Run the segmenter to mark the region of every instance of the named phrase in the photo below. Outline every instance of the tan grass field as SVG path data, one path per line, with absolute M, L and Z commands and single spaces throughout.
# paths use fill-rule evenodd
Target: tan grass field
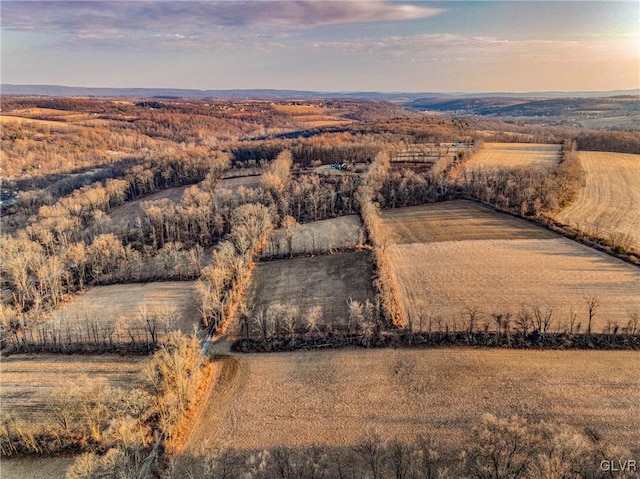
M 21 124 L 31 124 L 35 126 L 48 127 L 58 128 L 67 127 L 71 126 L 71 124 L 65 121 L 48 120 L 44 120 L 35 118 L 30 118 L 21 116 L 7 115 L 0 115 L 0 124 L 10 124 L 14 123 Z
M 579 157 L 586 176 L 586 181 L 573 204 L 564 209 L 557 215 L 557 219 L 587 233 L 598 236 L 610 241 L 615 245 L 640 252 L 640 155 L 600 152 L 580 152 Z
M 119 324 L 123 330 L 133 326 L 144 327 L 144 322 L 140 320 L 141 312 L 167 314 L 173 319 L 166 324 L 167 330 L 180 330 L 188 334 L 192 333 L 194 326 L 199 325 L 200 315 L 199 311 L 200 299 L 194 281 L 169 281 L 163 282 L 107 285 L 94 287 L 79 296 L 54 313 L 50 325 L 59 326 L 64 333 L 68 325 L 73 332 L 74 328 L 87 331 L 87 319 L 91 323 L 96 323 L 102 327 L 107 327 Z M 122 334 L 122 340 L 127 340 L 126 335 Z M 162 329 L 166 328 L 163 322 Z
M 517 315 L 523 305 L 554 309 L 554 319 L 551 330 L 568 326 L 571 313 L 575 313 L 584 333 L 587 324 L 586 298 L 595 296 L 601 302 L 593 322 L 593 331 L 600 332 L 610 323 L 625 327 L 633 311 L 640 311 L 640 269 L 545 230 L 523 220 L 491 211 L 475 203 L 464 201 L 453 201 L 445 203 L 385 211 L 382 216 L 389 240 L 386 251 L 392 265 L 403 309 L 416 327 L 422 318 L 423 329 L 427 327 L 431 318 L 433 329 L 446 324 L 463 328 L 466 309 L 478 309 L 481 313 L 480 328 L 488 322 L 493 330 L 492 314 L 497 313 Z
M 22 123 L 31 122 L 37 125 L 42 126 L 56 127 L 73 126 L 82 127 L 84 122 L 96 120 L 95 115 L 90 113 L 86 113 L 45 108 L 34 107 L 1 114 L 0 119 L 3 122 L 11 122 Z
M 274 104 L 270 107 L 277 112 L 291 115 L 302 127 L 311 128 L 325 126 L 335 126 L 344 125 L 349 123 L 353 123 L 353 120 L 342 118 L 334 113 L 335 111 L 325 107 L 308 104 L 294 105 Z
M 64 456 L 60 457 L 35 457 L 13 458 L 9 459 L 3 458 L 0 465 L 0 477 L 10 479 L 64 479 L 66 475 L 66 470 L 72 465 L 76 458 L 75 456 Z
M 557 144 L 515 143 L 485 143 L 485 145 L 478 151 L 466 162 L 464 168 L 472 170 L 477 169 L 489 170 L 498 169 L 527 168 L 531 167 L 552 168 L 556 166 L 561 159 L 561 145 Z
M 95 385 L 101 384 L 115 388 L 130 389 L 136 385 L 140 367 L 145 358 L 134 358 L 115 355 L 99 355 L 93 356 L 81 355 L 73 356 L 41 354 L 37 355 L 13 355 L 2 359 L 2 374 L 0 374 L 0 400 L 3 414 L 10 414 L 20 421 L 39 423 L 50 417 L 47 413 L 55 402 L 55 391 L 63 392 L 65 388 L 77 390 L 79 384 L 89 380 Z
M 163 199 L 167 199 L 177 204 L 181 202 L 185 190 L 193 185 L 186 185 L 162 190 L 134 201 L 128 202 L 112 210 L 109 215 L 113 224 L 123 226 L 127 225 L 130 227 L 134 226 L 136 217 L 141 217 L 143 212 L 142 208 L 142 204 Z M 248 188 L 256 188 L 260 182 L 260 176 L 247 176 L 225 179 L 221 180 L 218 184 L 214 193 L 214 199 L 230 199 L 239 197 L 238 191 L 241 187 Z
M 262 253 L 263 257 L 277 256 L 290 253 L 295 254 L 321 252 L 341 248 L 352 248 L 364 243 L 365 239 L 362 223 L 358 215 L 350 215 L 336 218 L 301 224 L 292 229 L 292 251 L 289 250 L 286 232 L 282 229 L 276 230 Z
M 143 215 L 142 204 L 163 199 L 167 199 L 177 204 L 181 201 L 183 195 L 186 189 L 192 185 L 171 188 L 159 191 L 138 200 L 127 202 L 111 211 L 109 215 L 114 225 L 127 226 L 132 227 L 135 223 L 135 218 Z
M 246 176 L 222 179 L 218 184 L 214 192 L 214 199 L 219 198 L 238 198 L 240 189 L 241 187 L 247 189 L 255 189 L 260 185 L 261 179 L 261 175 L 253 175 L 251 176 Z
M 376 431 L 384 438 L 412 439 L 419 434 L 430 434 L 437 442 L 446 446 L 462 447 L 472 427 L 480 423 L 483 414 L 489 412 L 505 418 L 517 414 L 531 419 L 570 424 L 582 430 L 589 428 L 598 432 L 605 440 L 640 453 L 640 361 L 637 352 L 597 351 L 547 351 L 475 350 L 461 349 L 413 350 L 409 349 L 359 350 L 257 354 L 226 357 L 224 379 L 214 388 L 199 422 L 186 445 L 185 454 L 202 454 L 214 448 L 262 449 L 281 445 L 300 447 L 316 444 L 335 446 L 355 445 L 368 431 Z
M 497 213 L 474 202 L 463 200 L 435 203 L 427 205 L 398 208 L 382 211 L 381 215 L 388 244 L 422 243 L 443 241 L 529 239 L 550 239 L 559 237 L 553 233 L 529 222 L 509 215 Z
M 336 320 L 346 318 L 348 313 L 348 299 L 363 301 L 373 298 L 372 279 L 373 272 L 368 252 L 348 252 L 339 254 L 270 261 L 258 264 L 253 274 L 253 278 L 247 294 L 246 301 L 248 308 L 257 311 L 276 304 L 291 305 L 298 308 L 301 314 L 313 307 L 318 306 L 322 307 L 322 322 L 335 324 Z

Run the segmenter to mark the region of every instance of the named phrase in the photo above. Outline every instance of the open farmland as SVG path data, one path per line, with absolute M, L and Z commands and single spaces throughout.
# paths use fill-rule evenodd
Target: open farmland
M 6 125 L 11 124 L 31 124 L 37 127 L 47 127 L 58 128 L 67 127 L 71 124 L 63 120 L 47 120 L 35 118 L 20 116 L 9 115 L 3 114 L 5 115 L 0 115 L 0 124 Z
M 353 248 L 364 243 L 365 238 L 362 224 L 358 215 L 351 215 L 298 225 L 291 229 L 291 252 L 288 245 L 287 233 L 283 228 L 274 232 L 268 244 L 263 251 L 263 257 L 277 256 L 289 254 L 299 254 L 329 251 L 338 248 Z
M 331 446 L 350 446 L 358 443 L 367 431 L 376 431 L 386 438 L 412 439 L 418 434 L 428 433 L 441 445 L 458 448 L 463 446 L 472 426 L 479 423 L 483 414 L 489 412 L 505 417 L 517 414 L 531 419 L 571 424 L 581 430 L 597 431 L 603 439 L 639 453 L 640 438 L 640 362 L 635 352 L 567 351 L 536 351 L 445 349 L 432 350 L 386 349 L 257 354 L 223 358 L 226 378 L 214 390 L 185 450 L 189 454 L 202 454 L 216 447 L 230 447 L 242 449 L 260 449 L 278 446 L 302 447 L 317 444 Z
M 364 301 L 373 297 L 371 280 L 373 272 L 368 252 L 348 252 L 339 254 L 310 257 L 303 257 L 259 263 L 254 272 L 253 280 L 248 292 L 246 302 L 249 309 L 255 311 L 263 310 L 275 305 L 293 306 L 303 313 L 314 307 L 321 307 L 321 322 L 325 324 L 336 324 L 336 320 L 347 318 L 349 299 Z
M 600 152 L 579 152 L 580 162 L 585 172 L 586 180 L 573 203 L 558 214 L 557 219 L 587 233 L 603 238 L 614 245 L 640 252 L 640 155 Z
M 528 168 L 532 167 L 541 168 L 552 168 L 556 166 L 561 159 L 561 145 L 555 144 L 517 143 L 485 143 L 483 147 L 474 154 L 465 164 L 464 168 L 471 170 L 480 169 L 485 170 L 523 168 Z
M 632 312 L 640 310 L 640 269 L 545 230 L 523 220 L 495 212 L 469 201 L 453 201 L 444 203 L 384 211 L 382 215 L 389 241 L 386 251 L 392 266 L 404 313 L 412 319 L 414 325 L 428 326 L 430 320 L 434 329 L 445 326 L 463 328 L 467 310 L 478 310 L 477 327 L 481 328 L 487 323 L 493 328 L 492 314 L 511 314 L 515 318 L 522 307 L 554 308 L 551 330 L 568 328 L 571 313 L 577 314 L 574 326 L 580 325 L 583 333 L 587 326 L 587 297 L 596 297 L 600 304 L 592 324 L 593 331 L 600 332 L 610 323 L 626 326 Z
M 134 358 L 115 355 L 84 356 L 50 355 L 41 354 L 36 356 L 30 355 L 13 355 L 2 359 L 2 375 L 0 375 L 0 398 L 4 414 L 9 413 L 18 420 L 39 424 L 52 419 L 51 412 L 56 400 L 61 400 L 62 391 L 77 391 L 84 382 L 90 381 L 93 386 L 129 389 L 135 387 L 143 358 Z
M 278 113 L 290 115 L 302 128 L 312 128 L 332 126 L 342 126 L 353 122 L 353 120 L 347 118 L 343 118 L 338 115 L 339 110 L 331 109 L 315 104 L 272 104 L 271 108 Z
M 143 216 L 143 203 L 165 199 L 169 200 L 176 204 L 180 202 L 185 191 L 190 185 L 162 190 L 138 200 L 127 202 L 111 211 L 109 216 L 114 226 L 127 226 L 132 227 L 135 223 L 136 218 Z
M 126 329 L 145 330 L 144 314 L 150 317 L 156 314 L 169 320 L 159 322 L 158 332 L 162 333 L 166 330 L 181 330 L 189 335 L 199 323 L 200 314 L 198 308 L 201 301 L 193 281 L 175 282 L 162 282 L 131 284 L 123 284 L 94 287 L 87 292 L 79 295 L 71 302 L 61 309 L 54 312 L 50 325 L 60 329 L 64 335 L 68 327 L 72 331 L 87 331 L 90 325 L 96 324 L 102 332 L 116 327 L 116 333 L 120 332 L 122 341 L 128 340 Z

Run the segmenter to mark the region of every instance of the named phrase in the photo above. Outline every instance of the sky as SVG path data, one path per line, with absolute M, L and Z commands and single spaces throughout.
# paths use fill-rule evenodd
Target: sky
M 0 79 L 2 83 L 105 87 L 193 88 L 198 89 L 248 89 L 267 88 L 324 91 L 445 92 L 599 91 L 640 88 L 640 1 L 452 1 L 429 2 L 396 0 L 320 1 L 202 1 L 184 0 L 162 1 L 59 1 L 3 0 L 0 4 L 1 46 Z

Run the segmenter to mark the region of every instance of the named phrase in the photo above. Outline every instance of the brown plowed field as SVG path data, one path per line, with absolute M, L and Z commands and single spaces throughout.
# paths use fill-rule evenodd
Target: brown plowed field
M 372 278 L 373 272 L 368 252 L 347 252 L 339 254 L 310 257 L 302 257 L 259 263 L 255 269 L 253 279 L 246 298 L 246 303 L 250 309 L 257 311 L 276 304 L 291 305 L 298 308 L 300 314 L 317 305 L 322 308 L 322 318 L 324 323 L 333 323 L 339 319 L 346 319 L 348 312 L 348 299 L 363 301 L 373 298 Z
M 472 170 L 477 169 L 489 170 L 498 169 L 504 169 L 536 167 L 549 168 L 555 167 L 561 159 L 561 145 L 555 144 L 517 143 L 487 143 L 478 151 L 465 163 L 465 167 Z
M 386 252 L 394 269 L 394 274 L 403 307 L 416 326 L 422 317 L 423 328 L 427 327 L 430 318 L 434 329 L 437 324 L 462 327 L 466 309 L 479 309 L 482 318 L 477 327 L 483 327 L 487 321 L 493 329 L 491 314 L 497 313 L 517 315 L 523 305 L 530 307 L 553 308 L 555 318 L 551 329 L 567 327 L 571 312 L 576 313 L 583 332 L 587 324 L 587 297 L 596 296 L 600 304 L 593 322 L 593 331 L 600 332 L 610 323 L 625 327 L 631 313 L 640 310 L 640 269 L 574 242 L 522 220 L 492 211 L 472 202 L 453 201 L 445 203 L 384 211 L 382 215 L 389 241 Z
M 517 414 L 531 419 L 571 424 L 582 430 L 589 428 L 598 432 L 606 441 L 638 451 L 640 439 L 640 362 L 636 352 L 592 351 L 537 351 L 442 349 L 435 350 L 386 349 L 256 354 L 228 357 L 222 360 L 229 373 L 213 391 L 201 419 L 185 448 L 185 454 L 205 454 L 214 448 L 262 449 L 282 445 L 297 447 L 313 445 L 347 446 L 356 444 L 366 432 L 374 430 L 386 438 L 412 439 L 418 434 L 428 433 L 440 444 L 461 447 L 472 427 L 480 422 L 483 413 L 490 412 L 503 417 Z
M 574 203 L 560 212 L 557 219 L 587 233 L 612 241 L 615 245 L 640 252 L 640 155 L 600 152 L 579 152 L 580 160 L 586 176 L 586 182 L 580 190 Z

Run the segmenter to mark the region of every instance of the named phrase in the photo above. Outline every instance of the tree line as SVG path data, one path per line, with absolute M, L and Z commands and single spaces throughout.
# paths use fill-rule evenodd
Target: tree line
M 183 456 L 179 459 L 163 460 L 161 470 L 163 477 L 172 478 L 196 477 L 204 479 L 317 479 L 340 478 L 363 479 L 435 479 L 458 478 L 481 479 L 533 479 L 564 478 L 603 479 L 611 476 L 614 463 L 616 477 L 631 479 L 637 475 L 637 463 L 611 458 L 631 458 L 632 453 L 569 425 L 526 419 L 520 416 L 502 417 L 486 414 L 472 425 L 461 443 L 453 447 L 444 445 L 427 432 L 405 441 L 388 436 L 376 431 L 365 432 L 354 445 L 333 447 L 319 445 L 297 448 L 283 446 L 257 450 L 217 449 L 201 456 Z M 116 460 L 111 456 L 99 456 L 94 454 L 82 456 L 67 472 L 70 479 L 96 479 L 100 477 L 116 477 L 128 466 L 135 476 L 144 479 L 153 476 L 140 474 L 141 461 L 122 453 Z
M 454 346 L 524 349 L 627 349 L 640 350 L 640 311 L 631 311 L 625 324 L 609 321 L 597 332 L 593 326 L 601 304 L 596 296 L 584 297 L 584 310 L 581 315 L 572 310 L 563 322 L 552 306 L 522 305 L 517 314 L 506 312 L 487 313 L 476 307 L 467 307 L 458 318 L 445 318 L 431 314 L 426 315 L 402 317 L 403 323 L 390 328 L 383 318 L 384 304 L 379 296 L 372 302 L 349 301 L 348 312 L 344 318 L 335 318 L 330 325 L 319 325 L 318 321 L 321 311 L 315 308 L 305 311 L 286 305 L 275 304 L 266 310 L 254 311 L 252 316 L 242 318 L 242 336 L 232 344 L 232 351 L 243 352 L 293 351 L 304 349 L 355 347 L 450 347 Z

